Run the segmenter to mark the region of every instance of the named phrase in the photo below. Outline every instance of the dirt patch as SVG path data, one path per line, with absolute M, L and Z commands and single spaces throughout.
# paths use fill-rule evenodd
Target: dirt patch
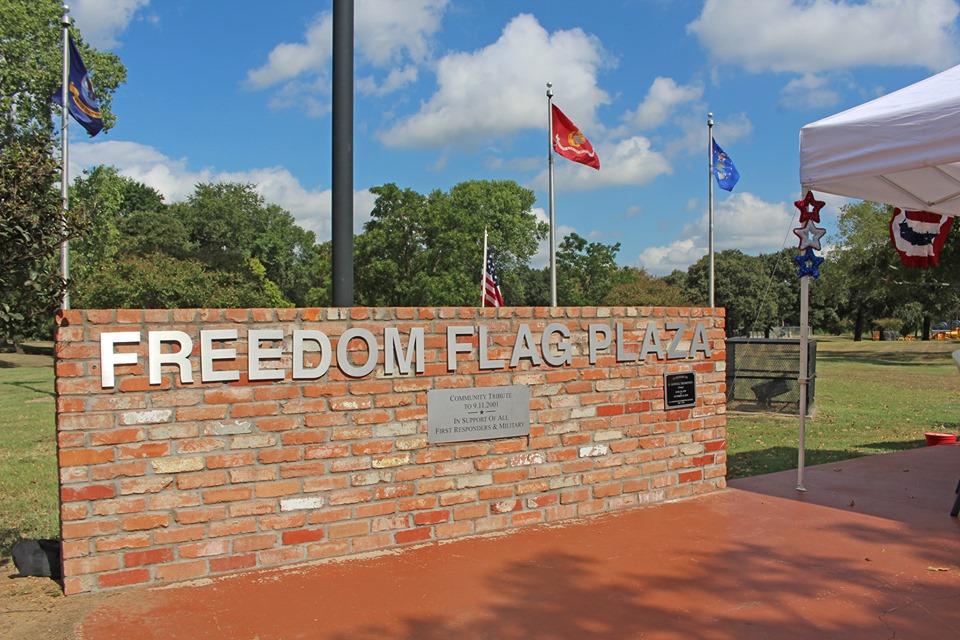
M 85 615 L 104 602 L 110 596 L 64 596 L 58 583 L 48 578 L 21 578 L 8 558 L 0 564 L 0 626 L 4 637 L 26 640 L 75 640 L 81 636 L 75 635 L 74 628 Z

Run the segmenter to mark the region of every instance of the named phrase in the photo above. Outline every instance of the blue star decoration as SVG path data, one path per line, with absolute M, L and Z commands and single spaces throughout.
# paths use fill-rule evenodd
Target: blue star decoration
M 798 266 L 798 277 L 811 276 L 817 280 L 820 274 L 819 269 L 820 265 L 824 262 L 824 258 L 817 256 L 812 248 L 807 247 L 805 251 L 796 256 L 794 259 Z
M 816 226 L 812 220 L 807 220 L 804 224 L 797 228 L 793 229 L 793 233 L 799 238 L 799 248 L 801 251 L 805 249 L 810 248 L 817 250 L 822 250 L 820 240 L 826 234 L 826 229 Z

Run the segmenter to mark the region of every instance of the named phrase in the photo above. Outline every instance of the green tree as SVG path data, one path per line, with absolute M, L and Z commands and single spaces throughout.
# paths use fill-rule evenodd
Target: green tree
M 524 299 L 524 283 L 521 279 L 522 269 L 536 251 L 538 240 L 545 236 L 546 226 L 537 222 L 531 208 L 534 201 L 533 193 L 511 181 L 469 181 L 454 186 L 449 192 L 435 191 L 426 196 L 390 183 L 370 190 L 378 196 L 372 214 L 355 243 L 355 278 L 357 303 L 371 306 L 478 305 L 484 228 L 488 230 L 490 245 L 508 305 L 517 305 Z
M 715 254 L 715 301 L 717 306 L 726 308 L 726 327 L 728 336 L 743 335 L 751 331 L 766 331 L 782 322 L 776 293 L 762 257 L 749 256 L 738 250 L 725 250 Z M 708 257 L 704 256 L 688 269 L 685 289 L 694 304 L 708 305 Z
M 68 212 L 65 226 L 62 221 L 59 194 L 50 187 L 57 173 L 56 164 L 48 152 L 45 139 L 30 140 L 21 136 L 0 149 L 0 278 L 0 341 L 13 341 L 31 336 L 48 334 L 53 314 L 58 306 L 66 284 L 60 277 L 58 255 L 62 239 L 76 236 L 86 224 L 83 208 L 75 208 Z
M 61 84 L 62 60 L 61 3 L 55 0 L 0 0 L 0 115 L 0 146 L 21 135 L 38 135 L 51 138 L 54 132 L 51 97 Z M 112 94 L 126 79 L 126 70 L 116 55 L 99 51 L 87 45 L 78 30 L 71 26 L 71 33 L 90 72 L 95 91 L 100 100 L 105 131 L 112 127 L 116 119 L 111 110 Z
M 88 306 L 95 308 L 178 308 L 201 307 L 265 307 L 288 306 L 273 284 L 273 290 L 254 258 L 244 271 L 230 271 L 213 269 L 196 259 L 178 259 L 160 252 L 143 256 L 126 256 L 116 262 L 113 268 L 105 271 L 89 283 L 84 299 Z
M 616 256 L 620 248 L 620 243 L 609 245 L 597 242 L 590 242 L 575 233 L 571 233 L 562 240 L 557 252 L 558 304 L 565 306 L 593 306 L 601 304 L 604 299 L 621 276 L 621 270 L 616 263 Z
M 641 268 L 625 268 L 619 282 L 613 286 L 603 299 L 604 305 L 651 306 L 688 306 L 690 302 L 686 292 L 681 288 L 669 282 L 664 278 L 653 276 Z
M 83 235 L 71 244 L 71 275 L 75 306 L 91 306 L 87 296 L 92 281 L 102 277 L 104 273 L 115 269 L 117 261 L 131 251 L 142 254 L 151 252 L 157 245 L 177 242 L 178 238 L 168 236 L 171 230 L 151 223 L 154 215 L 162 215 L 164 207 L 161 195 L 151 188 L 127 177 L 121 176 L 115 167 L 98 166 L 87 170 L 74 180 L 70 193 L 72 206 L 82 208 L 88 213 L 89 223 Z M 150 207 L 154 212 L 145 214 L 143 207 Z
M 174 213 L 188 229 L 195 256 L 213 268 L 231 271 L 242 271 L 247 268 L 250 258 L 256 258 L 265 268 L 267 278 L 278 286 L 285 298 L 297 304 L 304 304 L 309 291 L 318 278 L 312 271 L 316 249 L 315 234 L 299 227 L 291 215 L 276 205 L 267 205 L 251 184 L 218 183 L 197 185 L 196 190 L 186 202 L 171 206 Z

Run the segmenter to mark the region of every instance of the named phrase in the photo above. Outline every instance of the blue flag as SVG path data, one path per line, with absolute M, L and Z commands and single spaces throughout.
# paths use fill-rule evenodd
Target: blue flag
M 732 191 L 734 187 L 740 179 L 740 175 L 735 166 L 732 160 L 714 140 L 713 143 L 713 173 L 719 187 L 728 191 Z
M 92 137 L 99 133 L 103 126 L 99 100 L 95 95 L 89 74 L 83 62 L 71 36 L 69 40 L 70 61 L 68 95 L 68 110 L 71 115 Z M 62 85 L 53 96 L 53 101 L 57 104 L 62 106 Z

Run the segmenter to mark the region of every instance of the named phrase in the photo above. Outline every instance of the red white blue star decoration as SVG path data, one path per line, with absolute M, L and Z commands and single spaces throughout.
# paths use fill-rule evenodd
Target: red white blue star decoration
M 803 199 L 794 202 L 795 207 L 800 211 L 800 222 L 803 223 L 809 220 L 820 223 L 820 210 L 827 204 L 823 201 L 816 200 L 811 191 L 808 191 Z
M 816 226 L 812 220 L 808 220 L 804 224 L 797 228 L 793 229 L 793 233 L 799 238 L 799 245 L 798 247 L 801 251 L 807 248 L 811 248 L 817 250 L 822 250 L 821 244 L 820 240 L 826 232 L 826 229 Z
M 808 247 L 807 249 L 795 257 L 794 260 L 798 266 L 798 277 L 811 276 L 815 279 L 818 279 L 820 274 L 819 269 L 820 265 L 824 262 L 824 258 L 817 256 L 812 248 Z
M 811 191 L 807 191 L 803 199 L 794 202 L 795 207 L 799 210 L 801 226 L 793 229 L 793 233 L 798 237 L 800 254 L 794 258 L 798 268 L 798 277 L 811 276 L 816 279 L 820 278 L 819 267 L 825 260 L 816 254 L 814 250 L 822 250 L 821 239 L 827 230 L 814 224 L 820 222 L 820 210 L 825 206 L 825 202 L 817 200 Z

